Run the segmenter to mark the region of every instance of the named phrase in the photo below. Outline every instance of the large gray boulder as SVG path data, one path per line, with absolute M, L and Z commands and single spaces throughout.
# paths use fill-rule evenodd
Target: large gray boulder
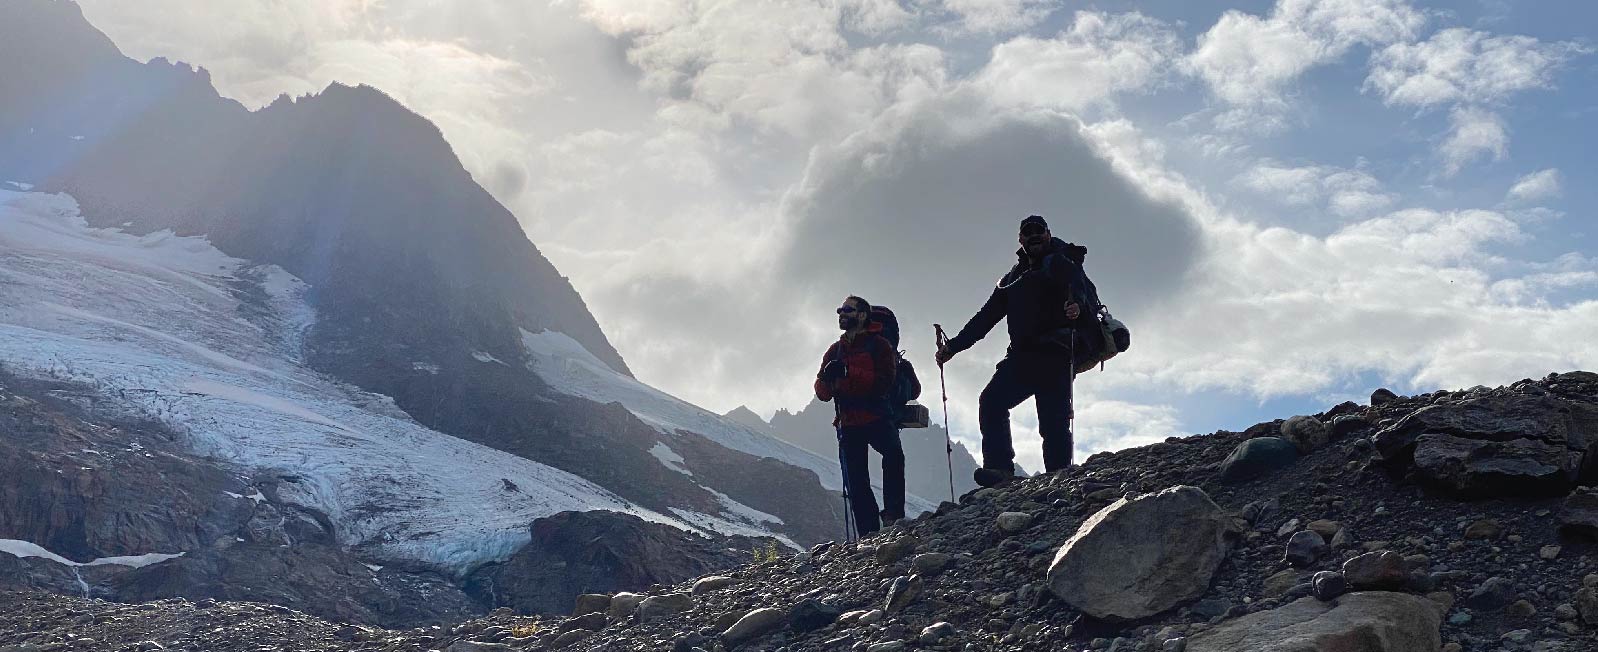
M 1150 616 L 1199 597 L 1208 587 L 1215 570 L 1225 558 L 1241 528 L 1199 488 L 1181 485 L 1130 500 L 1122 498 L 1090 517 L 1060 549 L 1047 572 L 1048 587 L 1055 596 L 1092 617 L 1112 621 L 1134 620 Z
M 1523 438 L 1501 442 L 1468 439 L 1444 434 L 1426 434 L 1417 438 L 1413 456 L 1413 468 L 1421 479 L 1459 495 L 1473 497 L 1562 493 L 1576 484 L 1584 453 L 1535 439 Z
M 1287 440 L 1277 437 L 1258 437 L 1241 442 L 1223 462 L 1220 468 L 1221 481 L 1230 483 L 1246 481 L 1290 465 L 1300 457 L 1296 446 Z
M 1436 603 L 1421 597 L 1391 592 L 1360 592 L 1346 595 L 1325 603 L 1312 597 L 1300 599 L 1278 608 L 1246 615 L 1190 637 L 1185 652 L 1418 652 L 1430 652 L 1440 649 L 1441 607 Z
M 1598 438 L 1586 420 L 1572 414 L 1573 408 L 1569 402 L 1546 396 L 1507 395 L 1472 398 L 1457 403 L 1435 404 L 1416 410 L 1373 436 L 1373 441 L 1383 459 L 1390 461 L 1407 461 L 1421 436 L 1428 434 L 1445 434 L 1471 440 L 1505 442 L 1521 439 L 1533 439 L 1584 453 Z
M 1576 485 L 1578 480 L 1598 478 L 1598 408 L 1545 395 L 1501 394 L 1475 397 L 1456 402 L 1440 402 L 1418 409 L 1371 437 L 1383 461 L 1401 468 L 1412 466 L 1417 476 L 1430 484 L 1470 497 L 1563 493 Z

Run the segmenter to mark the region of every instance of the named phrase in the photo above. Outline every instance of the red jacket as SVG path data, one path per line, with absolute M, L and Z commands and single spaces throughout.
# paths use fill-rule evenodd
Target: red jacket
M 852 341 L 841 338 L 828 349 L 822 360 L 822 369 L 834 359 L 842 359 L 847 368 L 847 376 L 829 383 L 817 378 L 814 387 L 817 398 L 824 402 L 839 399 L 835 426 L 857 426 L 871 423 L 888 417 L 888 396 L 894 386 L 897 367 L 896 352 L 888 340 L 879 334 L 881 326 L 873 322 L 867 330 Z

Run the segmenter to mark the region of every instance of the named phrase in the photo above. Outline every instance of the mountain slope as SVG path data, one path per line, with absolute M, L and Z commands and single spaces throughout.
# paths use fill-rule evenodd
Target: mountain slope
M 1202 652 L 1285 650 L 1578 652 L 1598 648 L 1598 583 L 1591 573 L 1598 522 L 1598 492 L 1580 472 L 1598 456 L 1598 373 L 1573 372 L 1503 386 L 1398 397 L 1379 390 L 1370 405 L 1342 404 L 1317 414 L 1092 456 L 1079 467 L 965 495 L 959 503 L 891 527 L 860 543 L 834 544 L 639 594 L 587 596 L 573 618 L 524 618 L 503 612 L 445 629 L 353 630 L 337 641 L 331 625 L 293 613 L 261 613 L 234 603 L 201 608 L 180 602 L 128 607 L 48 596 L 0 593 L 0 642 L 45 645 L 87 635 L 115 645 L 145 640 L 229 652 L 279 645 L 320 652 L 417 647 L 454 650 L 1061 650 L 1148 650 Z M 1441 470 L 1492 477 L 1543 475 L 1535 442 L 1561 444 L 1575 454 L 1553 494 L 1525 494 L 1512 482 L 1491 495 L 1458 492 L 1451 475 L 1433 476 L 1425 446 L 1449 438 L 1471 439 L 1486 448 L 1469 465 Z M 1217 514 L 1224 541 L 1203 541 L 1164 516 L 1179 516 L 1181 507 L 1161 507 L 1129 521 L 1118 518 L 1176 494 L 1201 497 Z M 1241 450 L 1313 430 L 1302 455 L 1274 456 L 1250 478 L 1232 475 Z M 1150 579 L 1099 585 L 1098 600 L 1124 605 L 1152 602 L 1138 618 L 1096 618 L 1101 606 L 1070 590 L 1091 574 Z M 1056 570 L 1078 555 L 1100 555 L 1107 563 L 1069 575 Z M 1223 558 L 1212 567 L 1193 565 L 1194 555 L 1217 544 Z M 1423 430 L 1416 458 L 1390 446 Z M 251 632 L 247 642 L 217 634 L 230 626 Z M 95 616 L 89 626 L 74 624 L 85 611 Z M 1119 528 L 1121 538 L 1098 538 Z
M 435 127 L 375 89 L 340 86 L 252 111 L 217 95 L 204 71 L 158 59 L 143 64 L 126 58 L 67 1 L 9 0 L 0 11 L 0 190 L 0 224 L 10 248 L 0 256 L 0 325 L 10 337 L 0 348 L 0 366 L 30 382 L 66 382 L 93 420 L 143 420 L 180 434 L 171 454 L 198 456 L 207 468 L 240 481 L 225 491 L 251 497 L 250 483 L 266 478 L 271 509 L 305 514 L 332 546 L 366 561 L 459 577 L 531 540 L 531 523 L 563 511 L 610 510 L 704 536 L 773 536 L 795 545 L 813 544 L 842 528 L 836 465 L 647 387 L 635 380 L 571 286 L 524 236 L 512 215 L 472 180 Z M 29 530 L 27 541 L 64 541 L 98 557 L 173 551 L 87 544 L 67 517 Z M 81 516 L 80 497 L 33 494 L 33 499 Z M 0 522 L 0 538 L 21 538 L 10 524 Z

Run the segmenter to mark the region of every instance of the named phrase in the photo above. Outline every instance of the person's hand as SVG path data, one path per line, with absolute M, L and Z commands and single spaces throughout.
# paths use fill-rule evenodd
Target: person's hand
M 831 360 L 822 369 L 819 375 L 820 379 L 825 382 L 833 382 L 847 376 L 847 366 L 840 360 Z
M 941 346 L 935 354 L 935 359 L 938 365 L 942 365 L 954 357 L 955 352 L 950 349 L 946 346 Z
M 1081 312 L 1079 304 L 1073 302 L 1067 304 L 1065 308 L 1065 316 L 1069 319 L 1075 320 L 1080 316 Z

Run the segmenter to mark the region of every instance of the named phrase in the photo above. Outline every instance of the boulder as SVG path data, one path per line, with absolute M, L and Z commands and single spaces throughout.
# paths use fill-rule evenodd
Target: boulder
M 1293 444 L 1300 454 L 1307 454 L 1326 445 L 1330 439 L 1329 431 L 1322 422 L 1313 417 L 1300 415 L 1292 417 L 1283 422 L 1281 429 L 1282 438 Z
M 700 579 L 693 584 L 690 591 L 691 594 L 696 596 L 715 591 L 735 584 L 736 580 L 732 578 L 723 576 L 711 576 Z
M 1315 574 L 1312 581 L 1312 588 L 1313 594 L 1318 600 L 1329 601 L 1341 596 L 1346 593 L 1348 586 L 1346 578 L 1341 572 L 1322 571 Z
M 1308 530 L 1304 530 L 1294 534 L 1287 544 L 1284 555 L 1284 561 L 1292 566 L 1300 568 L 1313 564 L 1328 552 L 1328 545 L 1319 533 Z
M 1402 585 L 1407 579 L 1407 564 L 1403 556 L 1393 551 L 1377 551 L 1359 555 L 1345 562 L 1342 567 L 1342 572 L 1348 584 L 1355 588 L 1395 588 Z
M 646 596 L 634 593 L 624 592 L 613 595 L 606 613 L 611 620 L 620 620 L 631 617 Z
M 722 634 L 722 639 L 730 645 L 736 645 L 742 642 L 767 634 L 781 627 L 787 621 L 787 614 L 782 610 L 774 608 L 759 608 L 749 612 L 738 620 Z
M 839 607 L 814 599 L 807 599 L 801 601 L 788 610 L 787 617 L 788 626 L 792 629 L 799 632 L 806 632 L 828 626 L 839 619 L 843 612 Z
M 914 553 L 919 542 L 912 536 L 905 536 L 882 544 L 876 549 L 875 556 L 878 562 L 884 564 L 892 564 Z
M 1355 433 L 1371 427 L 1370 423 L 1363 417 L 1349 414 L 1345 414 L 1334 417 L 1329 427 L 1329 434 L 1332 440 L 1341 440 Z
M 1122 498 L 1087 519 L 1057 553 L 1047 572 L 1048 589 L 1057 597 L 1094 618 L 1113 621 L 1133 620 L 1153 615 L 1203 595 L 1240 531 L 1234 520 L 1197 487 L 1179 486 L 1131 499 Z
M 1412 463 L 1418 477 L 1428 483 L 1464 497 L 1551 495 L 1567 492 L 1576 483 L 1583 460 L 1583 453 L 1535 439 L 1524 438 L 1501 442 L 1468 439 L 1444 434 L 1424 434 L 1416 439 Z
M 1419 439 L 1425 435 L 1446 435 L 1469 440 L 1493 442 L 1506 442 L 1528 439 L 1583 454 L 1598 440 L 1598 434 L 1590 420 L 1575 418 L 1570 404 L 1562 400 L 1546 396 L 1507 395 L 1472 398 L 1454 403 L 1437 403 L 1419 409 L 1373 435 L 1372 440 L 1383 460 L 1392 463 L 1408 463 Z
M 575 630 L 582 630 L 597 631 L 602 629 L 606 626 L 608 619 L 604 613 L 593 612 L 571 618 L 561 623 L 557 628 L 557 632 L 562 633 Z
M 1246 481 L 1269 473 L 1292 464 L 1299 456 L 1297 448 L 1289 441 L 1276 437 L 1260 437 L 1241 442 L 1222 463 L 1220 469 L 1220 480 L 1230 483 Z
M 1558 514 L 1558 521 L 1561 527 L 1567 530 L 1593 537 L 1598 537 L 1598 489 L 1590 487 L 1581 487 L 1569 494 L 1562 504 Z
M 579 616 L 591 613 L 605 613 L 611 605 L 611 596 L 607 594 L 579 594 L 575 601 L 575 607 L 571 615 Z
M 950 554 L 938 552 L 931 552 L 917 555 L 912 559 L 911 566 L 918 573 L 929 577 L 938 575 L 948 566 L 953 559 Z
M 1363 592 L 1350 594 L 1329 602 L 1304 598 L 1274 609 L 1246 615 L 1190 637 L 1185 652 L 1403 652 L 1431 651 L 1441 648 L 1441 609 L 1430 600 L 1406 594 L 1387 592 Z
M 1370 405 L 1375 406 L 1384 405 L 1398 400 L 1399 398 L 1397 394 L 1386 388 L 1379 388 L 1372 393 L 1370 400 Z
M 924 589 L 924 582 L 919 575 L 913 575 L 906 577 L 900 577 L 894 580 L 890 587 L 883 611 L 887 613 L 895 613 L 905 608 L 919 599 Z
M 1033 516 L 1025 512 L 1003 512 L 996 517 L 996 527 L 1006 535 L 1014 535 L 1026 530 L 1033 523 Z
M 688 593 L 672 593 L 648 597 L 638 604 L 637 615 L 639 621 L 646 622 L 689 610 L 693 605 L 692 595 Z

